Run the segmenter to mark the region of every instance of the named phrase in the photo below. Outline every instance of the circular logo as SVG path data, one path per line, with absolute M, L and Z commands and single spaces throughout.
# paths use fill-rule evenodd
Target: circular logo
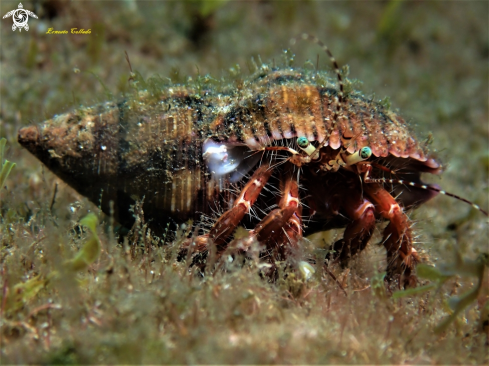
M 18 9 L 14 11 L 13 17 L 13 21 L 16 26 L 20 28 L 24 28 L 27 24 L 28 20 L 28 13 L 23 9 Z
M 20 32 L 21 31 L 23 27 L 27 32 L 29 29 L 29 27 L 27 23 L 28 21 L 29 16 L 31 16 L 35 18 L 38 18 L 34 13 L 28 10 L 24 9 L 23 10 L 23 5 L 19 2 L 18 8 L 9 12 L 4 16 L 3 17 L 4 19 L 8 17 L 12 16 L 13 22 L 12 30 L 14 31 L 18 28 Z

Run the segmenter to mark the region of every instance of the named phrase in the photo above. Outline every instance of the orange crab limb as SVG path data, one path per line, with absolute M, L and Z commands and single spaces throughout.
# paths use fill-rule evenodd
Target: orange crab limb
M 387 251 L 388 265 L 387 269 L 388 275 L 401 274 L 405 275 L 405 283 L 411 280 L 411 274 L 416 263 L 419 262 L 419 257 L 412 245 L 412 232 L 408 217 L 404 214 L 403 210 L 395 200 L 380 184 L 373 183 L 364 185 L 364 189 L 367 194 L 376 204 L 376 209 L 382 216 L 390 221 L 383 234 L 383 244 Z
M 212 227 L 208 234 L 202 235 L 188 239 L 183 243 L 179 258 L 182 258 L 187 255 L 189 248 L 194 247 L 190 251 L 201 253 L 208 249 L 210 239 L 217 247 L 219 254 L 225 249 L 229 238 L 243 218 L 249 211 L 251 207 L 255 202 L 264 186 L 272 174 L 272 170 L 269 164 L 264 164 L 256 170 L 235 201 L 232 208 L 223 214 Z
M 272 170 L 268 164 L 265 164 L 257 169 L 249 181 L 242 190 L 240 194 L 234 203 L 232 208 L 224 213 L 212 227 L 208 235 L 218 247 L 223 247 L 229 237 L 234 231 L 243 218 L 249 211 L 251 207 L 255 202 L 264 186 L 272 174 Z
M 254 231 L 259 242 L 269 243 L 277 240 L 278 237 L 282 236 L 282 230 L 289 220 L 299 207 L 299 191 L 297 181 L 294 180 L 291 175 L 288 175 L 285 182 L 285 185 L 283 189 L 283 195 L 279 203 L 279 208 L 272 211 L 257 225 L 257 229 Z
M 297 181 L 293 177 L 293 175 L 289 169 L 285 176 L 285 180 L 281 185 L 282 197 L 279 203 L 279 208 L 272 211 L 250 232 L 250 236 L 254 236 L 258 241 L 266 245 L 266 250 L 264 253 L 272 265 L 272 270 L 267 274 L 273 277 L 276 273 L 275 262 L 287 259 L 299 252 L 298 242 L 302 237 L 302 221 L 301 216 L 302 212 L 302 208 L 299 202 L 299 189 Z

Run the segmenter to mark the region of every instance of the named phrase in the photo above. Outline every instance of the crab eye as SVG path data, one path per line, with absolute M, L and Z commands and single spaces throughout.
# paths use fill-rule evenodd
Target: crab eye
M 300 136 L 302 137 L 298 137 L 297 142 L 298 146 L 309 156 L 311 156 L 316 150 L 316 149 L 309 141 L 306 136 Z
M 372 149 L 371 151 L 370 147 L 366 146 L 367 147 L 363 147 L 360 151 L 360 157 L 363 159 L 368 159 L 372 154 Z
M 306 149 L 309 144 L 309 142 L 307 138 L 303 136 L 297 139 L 297 143 L 299 147 L 304 149 L 305 147 Z

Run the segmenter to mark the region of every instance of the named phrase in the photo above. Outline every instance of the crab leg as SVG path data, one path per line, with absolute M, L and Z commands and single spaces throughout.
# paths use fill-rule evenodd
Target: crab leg
M 266 245 L 266 251 L 262 253 L 262 257 L 267 257 L 272 266 L 267 275 L 273 277 L 277 274 L 276 261 L 285 260 L 295 253 L 298 253 L 298 243 L 302 236 L 302 221 L 301 216 L 302 212 L 302 208 L 299 203 L 299 187 L 290 169 L 286 172 L 284 181 L 281 185 L 282 195 L 278 208 L 273 210 L 250 232 L 250 237 L 253 237 L 260 242 Z
M 222 254 L 226 247 L 229 238 L 243 218 L 249 211 L 251 207 L 255 202 L 264 186 L 272 174 L 272 170 L 269 164 L 264 164 L 258 168 L 243 189 L 235 201 L 232 208 L 224 213 L 216 222 L 212 227 L 208 234 L 202 235 L 185 240 L 179 254 L 180 259 L 187 257 L 193 253 L 204 253 L 209 247 L 210 241 L 216 245 L 218 254 Z
M 389 225 L 385 229 L 383 235 L 383 244 L 387 251 L 388 266 L 387 271 L 388 275 L 401 274 L 405 275 L 405 286 L 411 279 L 411 273 L 416 263 L 419 262 L 419 257 L 412 245 L 412 232 L 408 217 L 404 213 L 402 209 L 392 196 L 380 184 L 374 183 L 364 185 L 364 189 L 367 194 L 376 204 L 376 209 L 382 216 L 390 221 Z
M 343 207 L 347 214 L 353 221 L 346 227 L 343 238 L 335 242 L 332 247 L 333 251 L 332 258 L 339 258 L 342 264 L 346 264 L 346 262 L 349 258 L 365 248 L 373 233 L 375 226 L 375 210 L 374 206 L 371 202 L 364 198 L 356 191 L 349 191 L 343 204 Z
M 287 174 L 283 190 L 283 195 L 279 203 L 279 208 L 273 210 L 258 224 L 254 232 L 258 241 L 269 244 L 278 240 L 284 234 L 282 229 L 289 225 L 291 229 L 297 226 L 297 220 L 301 221 L 300 216 L 300 210 L 298 216 L 296 213 L 299 209 L 299 191 L 297 181 L 293 179 L 292 174 Z M 294 213 L 297 216 L 293 218 Z
M 283 235 L 284 235 L 288 238 L 284 240 L 285 243 L 288 240 L 292 248 L 297 249 L 299 240 L 303 238 L 302 221 L 301 217 L 302 211 L 301 205 L 299 206 L 292 215 L 284 227 L 284 231 Z
M 232 208 L 223 214 L 212 227 L 208 235 L 218 248 L 221 249 L 225 246 L 227 240 L 234 231 L 243 218 L 248 212 L 258 197 L 262 189 L 272 174 L 272 170 L 269 164 L 264 164 L 257 169 L 249 181 L 242 190 L 240 194 L 234 203 Z

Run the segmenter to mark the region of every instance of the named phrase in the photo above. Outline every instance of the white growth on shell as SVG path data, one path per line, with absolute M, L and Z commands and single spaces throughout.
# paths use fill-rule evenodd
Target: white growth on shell
M 210 172 L 217 177 L 221 177 L 225 175 L 229 175 L 229 181 L 232 183 L 239 181 L 244 176 L 254 167 L 260 158 L 260 154 L 251 155 L 251 152 L 249 147 L 232 143 L 217 142 L 209 138 L 204 142 L 202 151 L 204 160 Z

